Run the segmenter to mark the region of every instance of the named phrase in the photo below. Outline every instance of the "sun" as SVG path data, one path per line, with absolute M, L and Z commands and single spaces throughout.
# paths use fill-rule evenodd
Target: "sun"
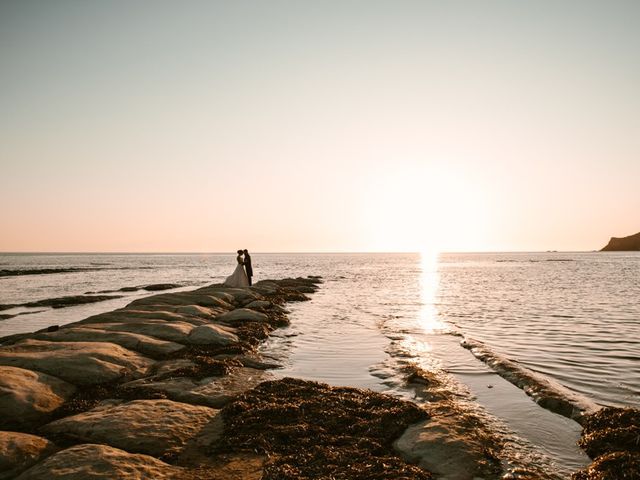
M 441 251 L 456 251 L 473 249 L 473 245 L 480 243 L 482 234 L 486 226 L 486 215 L 483 206 L 483 197 L 476 186 L 471 183 L 465 176 L 451 170 L 426 166 L 395 171 L 392 167 L 387 171 L 380 170 L 372 172 L 368 180 L 367 191 L 364 196 L 367 200 L 366 210 L 363 215 L 368 232 L 368 236 L 373 249 L 380 251 L 395 251 L 422 252 L 429 258 Z

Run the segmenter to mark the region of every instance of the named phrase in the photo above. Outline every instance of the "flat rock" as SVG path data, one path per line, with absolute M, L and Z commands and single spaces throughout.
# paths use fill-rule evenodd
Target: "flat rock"
M 234 323 L 248 321 L 266 322 L 268 320 L 268 316 L 266 314 L 259 312 L 246 308 L 239 308 L 234 310 L 216 317 L 216 321 L 228 323 Z
M 166 375 L 159 375 L 154 378 L 145 378 L 129 382 L 122 386 L 128 389 L 141 389 L 146 392 L 151 391 L 162 392 L 169 398 L 175 401 L 207 406 L 214 408 L 221 408 L 242 393 L 253 388 L 263 381 L 273 380 L 274 376 L 270 372 L 252 368 L 242 367 L 237 369 L 230 375 L 219 377 L 210 377 L 198 380 L 190 377 L 178 377 L 172 378 Z M 158 373 L 181 367 L 182 365 L 167 362 L 167 365 L 160 368 Z
M 188 336 L 187 341 L 192 344 L 211 345 L 228 345 L 232 343 L 237 343 L 239 340 L 236 335 L 221 327 L 216 325 L 202 325 L 192 329 Z
M 0 365 L 11 366 L 33 370 L 56 376 L 75 385 L 88 385 L 102 383 L 117 380 L 127 374 L 134 376 L 142 375 L 153 362 L 148 358 L 112 343 L 100 342 L 53 342 L 28 339 L 9 346 L 0 347 Z
M 123 386 L 132 391 L 139 389 L 144 392 L 152 391 L 161 393 L 171 400 L 178 402 L 182 402 L 194 405 L 200 405 L 215 408 L 221 408 L 232 398 L 229 394 L 223 397 L 206 395 L 197 391 L 198 387 L 203 384 L 212 380 L 210 379 L 197 380 L 193 378 L 180 376 L 176 377 L 170 377 L 161 376 L 159 377 L 141 379 L 126 383 Z
M 244 304 L 244 308 L 253 309 L 268 309 L 275 305 L 268 301 L 264 300 L 254 300 L 245 305 Z
M 172 360 L 157 361 L 148 371 L 148 376 L 158 376 L 165 377 L 170 375 L 174 372 L 183 369 L 194 367 L 197 365 L 194 362 L 188 359 L 170 359 Z
M 251 289 L 256 292 L 262 295 L 269 295 L 277 293 L 278 289 L 279 288 L 275 282 L 264 281 L 266 282 L 260 282 L 252 286 Z
M 233 296 L 234 300 L 232 303 L 244 304 L 256 300 L 263 300 L 264 298 L 260 293 L 250 289 L 251 288 L 225 288 L 224 292 L 229 294 Z
M 0 480 L 6 480 L 14 478 L 19 474 L 55 452 L 57 449 L 53 443 L 44 438 L 29 434 L 16 432 L 0 431 Z
M 49 423 L 43 427 L 42 431 L 48 434 L 63 434 L 87 442 L 104 443 L 130 452 L 147 454 L 159 457 L 169 453 L 178 454 L 188 442 L 198 436 L 202 430 L 216 418 L 218 410 L 203 406 L 196 406 L 164 399 L 160 400 L 137 400 L 117 405 L 101 407 Z
M 178 284 L 172 284 L 166 283 L 168 284 L 154 284 L 148 285 L 141 287 L 140 288 L 147 291 L 157 291 L 173 289 L 182 287 L 184 285 Z
M 106 445 L 82 444 L 61 451 L 51 456 L 44 461 L 24 472 L 15 480 L 55 480 L 59 479 L 70 480 L 97 480 L 134 479 L 175 480 L 183 470 L 167 464 L 150 456 L 130 453 Z
M 212 398 L 219 397 L 225 399 L 236 396 L 255 387 L 262 382 L 269 380 L 273 380 L 274 376 L 268 371 L 245 367 L 241 367 L 234 371 L 232 375 L 213 378 L 207 382 L 203 382 L 197 387 L 193 389 L 193 392 L 199 394 Z
M 197 305 L 183 305 L 175 308 L 175 312 L 181 315 L 184 315 L 200 317 L 210 319 L 222 313 L 226 312 L 226 310 L 218 308 L 205 307 Z
M 180 292 L 163 294 L 137 299 L 128 305 L 130 308 L 153 304 L 154 305 L 162 304 L 169 305 L 188 305 L 193 304 L 208 307 L 219 307 L 220 303 L 218 298 L 213 298 L 209 295 L 197 291 L 195 292 Z
M 126 323 L 115 322 L 111 323 L 93 324 L 87 325 L 88 328 L 101 330 L 121 332 L 129 332 L 149 336 L 168 341 L 180 343 L 188 343 L 188 335 L 195 326 L 190 323 L 179 321 L 169 323 L 161 320 L 141 320 L 136 322 Z
M 46 332 L 34 334 L 33 337 L 37 339 L 53 341 L 96 342 L 108 342 L 117 344 L 125 348 L 139 352 L 151 356 L 158 356 L 167 355 L 178 351 L 184 348 L 182 344 L 156 338 L 146 335 L 131 332 L 113 331 L 109 331 L 95 328 L 81 327 L 72 327 L 68 328 L 62 328 L 54 332 Z
M 75 393 L 76 388 L 72 385 L 55 377 L 42 373 L 11 366 L 0 366 L 0 413 L 0 427 L 37 425 L 43 421 Z
M 477 470 L 485 464 L 484 447 L 481 439 L 468 434 L 471 433 L 459 425 L 460 419 L 454 416 L 446 416 L 444 417 L 433 417 L 429 420 L 410 426 L 400 438 L 394 442 L 394 447 L 407 460 L 433 473 L 441 480 L 472 480 L 479 477 L 483 478 L 482 472 Z
M 226 292 L 227 288 L 219 286 L 208 286 L 199 289 L 193 292 L 202 295 L 206 295 L 217 299 L 222 301 L 233 308 L 234 296 Z
M 110 322 L 129 323 L 135 323 L 141 320 L 150 320 L 170 322 L 180 321 L 190 323 L 190 319 L 173 311 L 164 310 L 167 306 L 159 305 L 146 307 L 144 310 L 140 309 L 132 309 L 128 308 L 102 313 L 74 323 L 74 325 L 81 325 Z M 203 322 L 197 322 L 198 325 Z

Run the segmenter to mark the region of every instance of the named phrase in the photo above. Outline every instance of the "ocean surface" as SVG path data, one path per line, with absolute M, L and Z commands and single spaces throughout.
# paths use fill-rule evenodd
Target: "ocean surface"
M 369 388 L 409 398 L 413 394 L 405 386 L 402 368 L 410 363 L 445 371 L 473 403 L 513 439 L 514 456 L 522 462 L 539 461 L 561 478 L 588 461 L 573 444 L 580 430 L 576 423 L 543 409 L 460 346 L 461 336 L 483 342 L 489 349 L 597 404 L 640 407 L 640 274 L 640 254 L 636 253 L 502 253 L 421 255 L 410 254 L 252 254 L 255 279 L 321 275 L 325 282 L 310 302 L 290 305 L 292 326 L 277 331 L 262 350 L 284 365 L 278 373 L 343 385 Z M 235 268 L 235 254 L 0 254 L 0 271 L 76 269 L 72 272 L 0 276 L 0 304 L 17 304 L 52 298 L 161 283 L 178 283 L 183 290 L 221 281 Z M 96 313 L 120 307 L 152 291 L 113 292 L 124 297 L 96 303 L 59 309 L 16 307 L 0 311 L 1 315 L 20 315 L 0 321 L 0 336 L 36 330 L 51 325 L 69 323 Z

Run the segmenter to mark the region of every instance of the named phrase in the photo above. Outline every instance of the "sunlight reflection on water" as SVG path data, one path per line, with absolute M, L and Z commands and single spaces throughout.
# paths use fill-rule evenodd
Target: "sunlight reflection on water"
M 440 284 L 440 279 L 438 267 L 440 254 L 437 252 L 421 252 L 420 257 L 420 268 L 421 300 L 422 307 L 418 319 L 420 325 L 425 333 L 447 330 L 446 325 L 440 320 L 436 305 L 436 297 Z

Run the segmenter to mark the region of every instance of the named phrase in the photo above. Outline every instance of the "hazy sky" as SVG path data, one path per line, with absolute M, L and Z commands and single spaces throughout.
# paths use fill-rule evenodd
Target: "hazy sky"
M 603 246 L 610 237 L 640 232 L 640 5 L 639 1 L 375 1 L 371 0 L 209 1 L 0 1 L 0 251 L 226 251 L 241 248 L 258 251 L 589 250 Z

